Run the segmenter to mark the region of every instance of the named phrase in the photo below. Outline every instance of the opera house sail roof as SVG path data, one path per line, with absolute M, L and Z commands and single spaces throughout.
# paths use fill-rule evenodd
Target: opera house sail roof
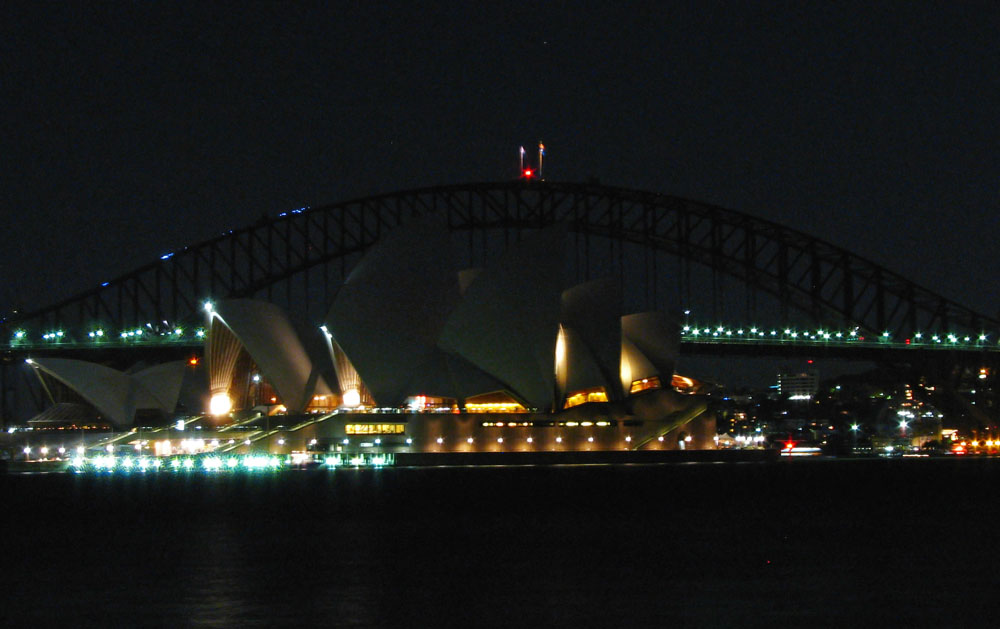
M 96 363 L 73 359 L 51 358 L 30 359 L 30 365 L 36 370 L 54 378 L 75 392 L 105 416 L 111 423 L 120 428 L 131 426 L 135 420 L 136 412 L 142 410 L 154 410 L 169 416 L 176 407 L 184 374 L 185 361 L 177 361 L 160 364 L 130 373 L 119 371 Z

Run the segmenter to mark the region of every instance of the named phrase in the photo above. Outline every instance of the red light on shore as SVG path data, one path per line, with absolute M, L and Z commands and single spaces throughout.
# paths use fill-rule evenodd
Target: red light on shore
M 188 364 L 191 366 L 197 366 L 200 362 L 198 357 L 194 356 L 189 359 Z
M 522 174 L 524 178 L 528 179 L 532 178 L 533 174 L 533 173 L 532 169 L 524 169 Z

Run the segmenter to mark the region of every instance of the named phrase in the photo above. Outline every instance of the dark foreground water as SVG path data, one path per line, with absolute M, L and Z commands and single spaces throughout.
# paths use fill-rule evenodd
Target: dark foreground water
M 778 463 L 571 467 L 348 470 L 251 476 L 158 475 L 138 476 L 12 475 L 0 478 L 3 520 L 0 623 L 4 626 L 376 626 L 399 627 L 646 626 L 990 626 L 997 617 L 1000 459 L 923 460 L 783 461 Z

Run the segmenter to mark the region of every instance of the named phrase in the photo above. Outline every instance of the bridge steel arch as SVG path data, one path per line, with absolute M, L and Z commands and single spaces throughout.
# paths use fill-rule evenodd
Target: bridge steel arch
M 349 271 L 348 262 L 408 218 L 442 212 L 451 231 L 468 231 L 471 250 L 476 248 L 474 233 L 492 230 L 516 231 L 563 223 L 589 246 L 591 236 L 617 243 L 620 258 L 625 244 L 677 257 L 685 265 L 695 263 L 776 299 L 783 313 L 799 312 L 817 325 L 853 326 L 872 334 L 890 329 L 897 337 L 925 330 L 997 336 L 1000 323 L 924 288 L 887 269 L 819 238 L 737 211 L 660 194 L 599 185 L 516 180 L 507 182 L 449 185 L 383 194 L 316 208 L 293 210 L 184 248 L 93 289 L 10 320 L 8 327 L 56 328 L 87 325 L 96 320 L 117 329 L 163 321 L 171 324 L 195 317 L 206 298 L 260 297 L 280 302 L 294 300 L 291 286 L 298 278 L 304 280 L 304 294 L 310 294 L 310 277 L 326 291 Z

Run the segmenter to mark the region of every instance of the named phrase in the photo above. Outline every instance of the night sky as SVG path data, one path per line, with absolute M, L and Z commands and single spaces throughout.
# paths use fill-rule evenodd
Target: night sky
M 985 314 L 998 315 L 1000 298 L 994 287 L 1000 184 L 1000 10 L 996 3 L 845 4 L 793 3 L 776 9 L 730 3 L 622 7 L 608 3 L 431 3 L 337 3 L 337 8 L 203 3 L 5 3 L 0 10 L 0 96 L 3 106 L 0 172 L 3 205 L 0 310 L 39 307 L 124 273 L 165 253 L 288 209 L 425 185 L 510 179 L 516 175 L 517 147 L 546 142 L 546 179 L 577 182 L 594 175 L 607 184 L 649 190 L 719 204 L 824 237 Z

